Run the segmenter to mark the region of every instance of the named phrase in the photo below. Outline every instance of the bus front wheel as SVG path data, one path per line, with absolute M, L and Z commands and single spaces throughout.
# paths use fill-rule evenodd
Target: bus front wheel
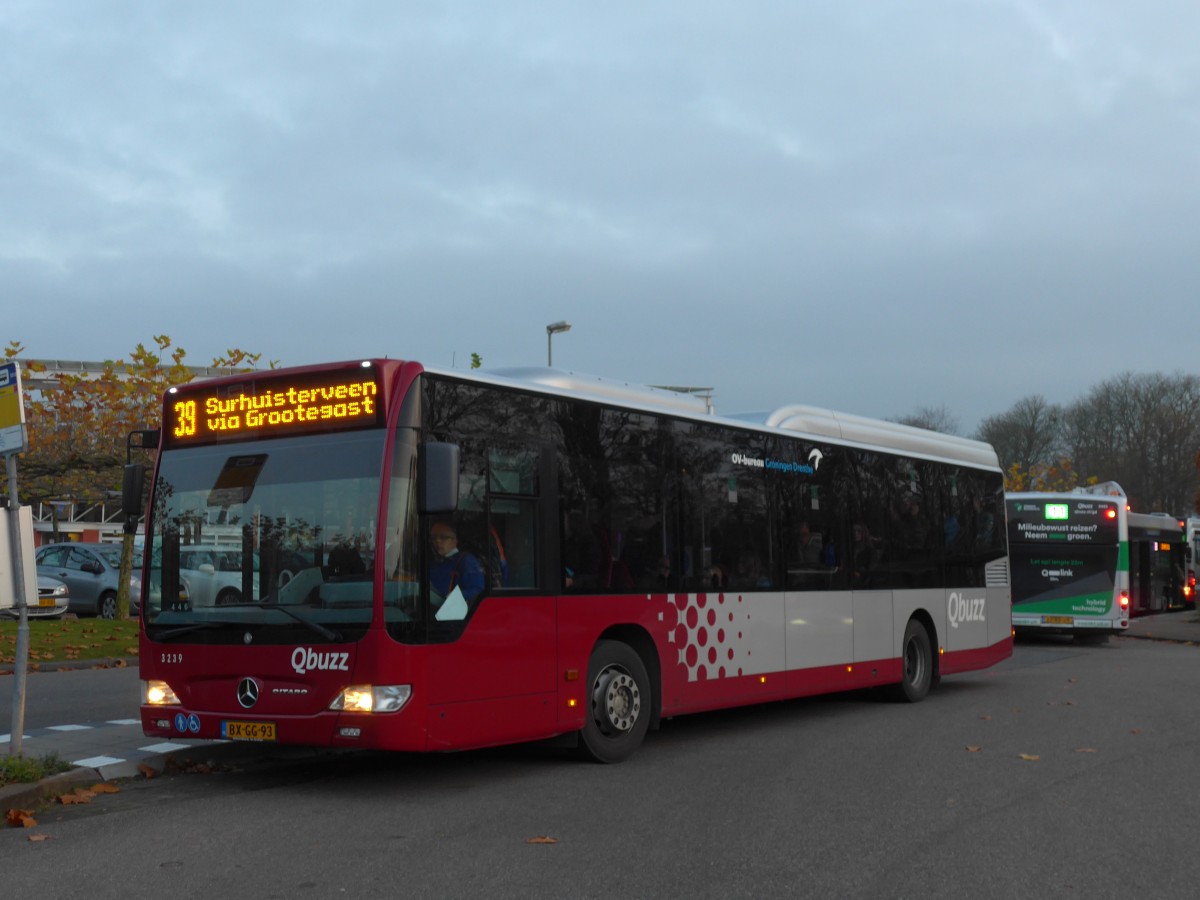
M 645 667 L 639 655 L 628 645 L 617 641 L 605 640 L 597 643 L 590 660 L 588 670 L 588 714 L 581 734 L 580 748 L 585 758 L 604 763 L 616 763 L 628 758 L 641 743 L 648 729 L 651 707 L 651 689 Z
M 888 694 L 891 699 L 902 702 L 919 702 L 927 695 L 934 681 L 932 647 L 929 635 L 924 625 L 915 619 L 908 622 L 904 635 L 901 651 L 902 679 L 900 683 L 889 686 Z

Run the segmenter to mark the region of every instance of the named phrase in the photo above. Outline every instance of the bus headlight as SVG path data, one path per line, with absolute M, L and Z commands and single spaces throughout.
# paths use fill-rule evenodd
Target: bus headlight
M 386 685 L 382 686 L 356 685 L 344 689 L 329 706 L 330 710 L 370 713 L 389 713 L 399 711 L 407 702 L 411 694 L 411 685 Z
M 165 681 L 157 680 L 142 681 L 142 697 L 144 705 L 159 706 L 176 705 L 180 704 L 179 698 Z

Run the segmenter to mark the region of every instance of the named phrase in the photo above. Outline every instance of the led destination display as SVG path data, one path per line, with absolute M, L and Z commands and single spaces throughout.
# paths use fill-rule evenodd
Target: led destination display
M 232 440 L 263 438 L 373 426 L 382 421 L 378 382 L 373 371 L 366 367 L 347 371 L 320 372 L 276 377 L 267 376 L 239 383 L 189 386 L 168 394 L 165 406 L 165 443 L 177 446 Z

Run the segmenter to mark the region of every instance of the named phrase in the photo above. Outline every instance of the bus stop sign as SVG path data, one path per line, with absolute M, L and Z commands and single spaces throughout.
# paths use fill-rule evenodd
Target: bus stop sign
M 26 450 L 25 416 L 21 383 L 20 369 L 16 361 L 0 365 L 0 454 L 20 453 Z

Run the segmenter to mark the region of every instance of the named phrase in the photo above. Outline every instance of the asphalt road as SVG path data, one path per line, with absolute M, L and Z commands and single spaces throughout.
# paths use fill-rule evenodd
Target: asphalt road
M 140 685 L 136 662 L 126 667 L 102 669 L 83 668 L 67 671 L 29 672 L 26 677 L 25 728 L 29 729 L 80 722 L 139 717 Z M 14 678 L 9 675 L 0 679 L 0 735 L 11 731 Z
M 35 830 L 0 829 L 0 880 L 10 896 L 105 897 L 149 896 L 362 897 L 1070 897 L 1194 897 L 1193 859 L 1200 811 L 1196 718 L 1200 684 L 1200 647 L 1125 638 L 1090 648 L 1056 640 L 1018 643 L 1013 659 L 986 672 L 948 678 L 923 704 L 895 706 L 863 693 L 673 719 L 628 762 L 614 767 L 580 763 L 549 747 L 521 747 L 451 755 L 337 754 L 254 747 L 220 748 L 218 772 L 134 780 L 84 806 L 48 807 Z

